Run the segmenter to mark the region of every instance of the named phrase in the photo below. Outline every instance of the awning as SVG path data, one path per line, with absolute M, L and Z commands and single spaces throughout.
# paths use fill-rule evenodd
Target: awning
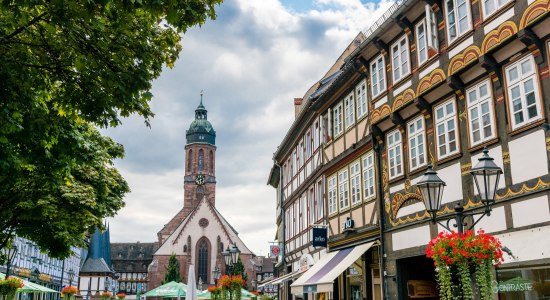
M 283 283 L 292 279 L 298 276 L 304 272 L 299 271 L 295 271 L 284 275 L 278 278 L 277 278 L 270 283 L 273 285 L 277 285 Z
M 324 256 L 307 271 L 297 280 L 291 285 L 291 292 L 294 294 L 299 294 L 313 292 L 331 292 L 333 288 L 333 281 L 374 244 L 374 242 L 368 243 L 328 253 Z
M 262 282 L 262 283 L 258 285 L 258 289 L 262 288 L 270 284 L 273 284 L 271 283 L 279 278 L 271 278 L 273 279 L 269 279 L 264 282 Z

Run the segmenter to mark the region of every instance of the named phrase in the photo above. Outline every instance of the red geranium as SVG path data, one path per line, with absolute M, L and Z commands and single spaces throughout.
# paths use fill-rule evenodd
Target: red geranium
M 61 293 L 65 295 L 72 295 L 77 293 L 78 291 L 77 287 L 76 286 L 68 285 L 70 286 L 66 286 L 62 289 Z

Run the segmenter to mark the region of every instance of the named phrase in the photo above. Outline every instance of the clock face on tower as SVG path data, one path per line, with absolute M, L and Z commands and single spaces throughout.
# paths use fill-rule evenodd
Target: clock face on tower
M 199 185 L 203 185 L 205 181 L 204 175 L 197 175 L 195 179 L 196 184 Z

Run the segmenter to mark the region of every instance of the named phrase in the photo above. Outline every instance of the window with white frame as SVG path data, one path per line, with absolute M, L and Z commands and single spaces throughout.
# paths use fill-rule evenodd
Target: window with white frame
M 471 29 L 470 13 L 469 0 L 445 0 L 446 24 L 449 43 L 451 43 L 459 37 Z
M 317 188 L 316 199 L 317 203 L 316 220 L 323 218 L 324 214 L 324 209 L 323 192 L 323 188 L 322 181 L 319 181 L 317 184 Z
M 506 74 L 508 97 L 511 118 L 512 130 L 538 120 L 542 119 L 540 103 L 539 82 L 535 63 L 532 55 L 529 55 L 506 68 Z
M 300 217 L 301 215 L 300 222 L 300 232 L 304 230 L 307 226 L 307 198 L 305 193 L 301 199 L 300 210 Z
M 300 218 L 299 211 L 299 201 L 295 201 L 297 202 L 294 202 L 294 220 L 295 228 L 294 235 L 298 235 L 300 232 L 300 221 L 299 216 Z
M 334 136 L 336 136 L 342 133 L 343 129 L 343 124 L 342 107 L 342 103 L 339 103 L 333 110 L 333 116 L 334 120 L 333 125 L 334 123 L 334 128 L 333 133 L 334 131 Z
M 351 93 L 344 99 L 345 119 L 345 125 L 346 129 L 350 127 L 354 124 L 355 120 L 355 111 L 354 98 L 353 93 Z
M 453 98 L 435 107 L 435 115 L 436 137 L 438 159 L 444 158 L 456 153 L 460 150 L 458 149 L 457 117 L 455 103 L 455 99 Z
M 510 2 L 510 0 L 483 0 L 482 3 L 483 15 L 484 19 L 488 18 L 491 15 L 506 4 Z
M 311 137 L 311 132 L 308 130 L 306 133 L 306 152 L 306 159 L 310 159 L 309 158 L 311 155 L 312 142 Z
M 372 61 L 370 66 L 371 70 L 371 90 L 373 98 L 381 94 L 386 89 L 385 76 L 385 66 L 384 59 L 383 55 L 379 55 L 377 58 Z
M 368 109 L 367 106 L 366 88 L 367 84 L 365 79 L 355 88 L 356 92 L 357 100 L 357 111 L 358 119 L 365 115 L 366 114 Z
M 309 224 L 313 224 L 315 221 L 315 203 L 314 192 L 314 188 L 312 187 L 309 192 L 308 197 L 308 210 L 309 220 Z M 315 185 L 316 184 L 312 185 L 315 186 Z
M 374 175 L 374 160 L 373 153 L 371 152 L 366 155 L 362 157 L 362 161 L 363 183 L 363 187 L 364 191 L 363 194 L 365 199 L 375 196 Z
M 361 179 L 360 162 L 358 161 L 356 162 L 351 164 L 350 167 L 350 175 L 351 197 L 351 204 L 353 205 L 361 202 Z
M 313 151 L 317 150 L 318 147 L 320 142 L 320 134 L 319 123 L 317 120 L 314 124 L 313 143 Z
M 326 114 L 322 116 L 321 130 L 322 134 L 322 139 L 323 143 L 327 143 L 331 140 L 332 136 L 332 110 L 329 108 Z
M 402 157 L 402 151 L 401 134 L 399 130 L 394 130 L 388 134 L 387 140 L 388 144 L 388 154 L 389 176 L 390 179 L 395 178 L 403 174 Z
M 413 120 L 407 124 L 407 133 L 409 145 L 409 153 L 410 171 L 414 170 L 426 163 L 425 146 L 425 136 L 424 119 L 422 115 Z
M 467 90 L 466 94 L 467 98 L 467 108 L 468 112 L 470 144 L 473 146 L 480 144 L 495 137 L 493 107 L 490 81 L 487 79 Z
M 410 73 L 409 61 L 409 57 L 408 42 L 407 35 L 403 35 L 403 37 L 393 44 L 391 49 L 392 55 L 393 80 L 393 82 L 397 82 Z
M 303 166 L 305 158 L 305 152 L 304 143 L 302 142 L 300 142 L 299 151 L 299 168 L 301 168 Z
M 431 57 L 437 53 L 438 46 L 437 37 L 437 25 L 434 13 L 430 5 L 426 4 L 425 8 L 426 12 L 426 17 L 419 22 L 415 28 L 416 32 L 417 48 L 418 61 L 420 65 L 427 61 Z
M 334 214 L 337 210 L 337 180 L 336 176 L 334 176 L 328 179 L 328 208 L 329 214 Z
M 348 170 L 346 169 L 339 172 L 338 173 L 338 179 L 339 205 L 339 209 L 342 210 L 349 207 L 349 193 L 348 174 Z
M 292 204 L 289 209 L 290 213 L 289 220 L 289 238 L 292 238 L 294 235 L 294 207 Z

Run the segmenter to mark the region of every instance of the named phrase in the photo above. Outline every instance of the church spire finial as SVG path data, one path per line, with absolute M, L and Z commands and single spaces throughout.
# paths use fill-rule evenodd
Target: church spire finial
M 203 95 L 204 93 L 202 89 L 201 88 L 200 97 L 201 97 L 200 101 L 200 105 L 202 105 Z

